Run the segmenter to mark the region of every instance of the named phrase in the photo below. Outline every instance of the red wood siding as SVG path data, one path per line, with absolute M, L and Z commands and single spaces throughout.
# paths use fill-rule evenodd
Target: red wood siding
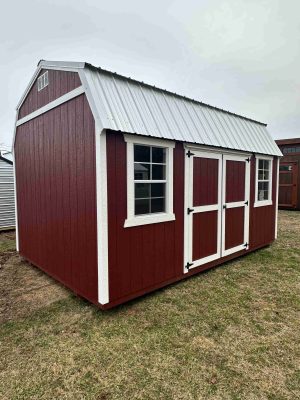
M 108 234 L 109 290 L 110 302 L 105 308 L 111 307 L 161 287 L 222 263 L 233 258 L 246 254 L 250 251 L 268 244 L 274 240 L 275 223 L 276 167 L 276 158 L 273 164 L 273 206 L 253 208 L 255 187 L 255 157 L 251 158 L 250 217 L 250 246 L 248 251 L 242 251 L 190 270 L 189 274 L 183 274 L 184 213 L 184 151 L 182 143 L 177 142 L 174 151 L 174 212 L 176 217 L 175 221 L 135 227 L 124 228 L 124 222 L 127 216 L 127 192 L 126 181 L 127 177 L 126 148 L 122 133 L 109 131 L 107 135 L 108 221 Z M 207 239 L 207 230 L 197 229 L 198 242 Z M 194 250 L 194 256 L 197 257 L 205 255 L 200 248 Z M 203 226 L 207 221 L 198 221 Z M 208 253 L 209 244 L 205 248 Z M 195 201 L 201 201 L 197 196 Z M 209 215 L 196 218 L 205 218 Z M 196 188 L 196 193 L 200 193 Z
M 20 246 L 20 254 L 79 294 L 93 302 L 97 303 L 97 255 L 95 169 L 95 122 L 84 94 L 18 127 L 15 148 L 18 214 Z
M 79 76 L 77 72 L 68 72 L 64 71 L 48 70 L 49 85 L 40 91 L 38 91 L 37 82 L 37 78 L 22 105 L 19 110 L 19 119 L 20 119 L 56 99 L 76 88 L 80 86 L 81 82 Z M 43 74 L 47 70 L 41 70 L 39 76 Z
M 146 289 L 180 275 L 183 264 L 183 196 L 174 196 L 174 211 L 176 215 L 176 221 L 134 227 L 124 228 L 124 222 L 127 217 L 127 194 L 126 181 L 127 177 L 126 146 L 122 134 L 112 132 L 107 134 L 108 190 L 108 220 L 109 260 L 109 288 L 110 302 L 136 292 Z M 183 193 L 184 187 L 184 171 L 182 167 L 184 162 L 184 153 L 182 144 L 178 143 L 174 150 L 174 193 Z

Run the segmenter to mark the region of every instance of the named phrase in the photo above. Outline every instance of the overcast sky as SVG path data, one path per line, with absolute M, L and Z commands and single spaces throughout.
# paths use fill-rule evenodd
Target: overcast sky
M 1 6 L 0 46 L 0 142 L 11 144 L 15 115 L 15 107 L 33 74 L 39 59 L 78 61 L 84 61 L 149 83 L 267 123 L 273 138 L 300 137 L 300 0 L 294 0 L 152 0 L 117 1 L 87 0 L 82 1 L 66 0 L 28 0 L 20 1 L 10 0 Z

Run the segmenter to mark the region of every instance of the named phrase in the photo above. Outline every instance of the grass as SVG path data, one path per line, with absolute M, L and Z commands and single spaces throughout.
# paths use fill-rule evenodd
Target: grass
M 0 271 L 0 280 L 10 279 L 16 275 L 16 270 L 21 275 L 19 280 L 13 280 L 12 301 L 18 308 L 4 308 L 0 333 L 0 399 L 7 399 L 223 399 L 300 399 L 300 213 L 280 211 L 279 216 L 279 239 L 271 246 L 240 259 L 109 311 L 102 312 L 59 286 L 39 271 L 23 261 L 12 252 Z M 0 240 L 2 254 L 11 251 L 12 237 L 5 237 L 2 233 Z M 4 273 L 11 269 L 13 274 Z M 12 282 L 6 281 L 6 288 Z

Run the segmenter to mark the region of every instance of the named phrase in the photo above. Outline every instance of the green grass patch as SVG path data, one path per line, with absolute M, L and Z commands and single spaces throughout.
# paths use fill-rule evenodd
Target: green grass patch
M 34 311 L 23 318 L 19 318 L 3 324 L 0 329 L 0 399 L 9 399 L 193 399 L 300 399 L 300 309 L 299 266 L 300 248 L 299 240 L 300 213 L 280 212 L 279 240 L 269 247 L 237 260 L 106 312 L 101 312 L 93 306 L 71 295 Z
M 15 251 L 15 239 L 10 237 L 7 237 L 3 232 L 0 236 L 0 253 L 11 251 Z

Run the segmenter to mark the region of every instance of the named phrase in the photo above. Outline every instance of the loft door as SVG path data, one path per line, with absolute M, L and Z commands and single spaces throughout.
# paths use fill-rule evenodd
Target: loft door
M 221 257 L 221 190 L 222 168 L 222 155 L 215 153 L 195 151 L 193 149 L 193 153 L 188 152 L 188 157 L 186 165 L 186 221 L 185 235 L 186 247 L 186 270 L 196 267 L 214 260 Z
M 233 155 L 223 155 L 223 173 L 222 218 L 222 256 L 226 256 L 235 252 L 248 248 L 249 228 L 249 189 L 250 165 L 249 158 Z
M 278 198 L 279 207 L 286 208 L 297 208 L 297 194 L 298 190 L 297 186 L 298 178 L 298 162 L 285 162 L 280 164 L 279 169 L 279 200 Z

